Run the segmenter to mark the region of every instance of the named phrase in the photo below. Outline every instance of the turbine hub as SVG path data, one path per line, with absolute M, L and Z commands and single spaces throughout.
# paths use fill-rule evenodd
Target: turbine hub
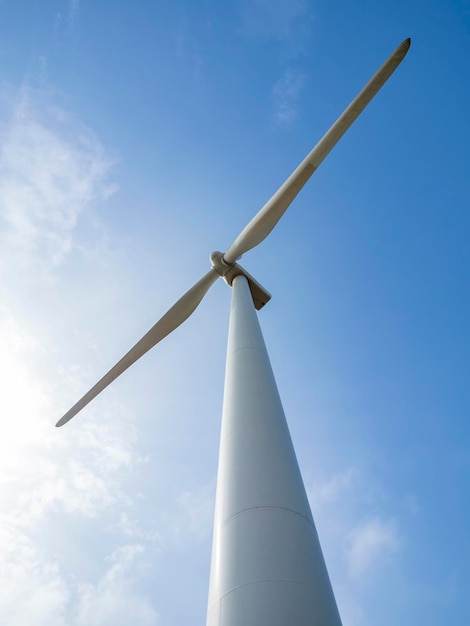
M 223 253 L 215 250 L 210 256 L 212 266 L 230 287 L 232 286 L 233 280 L 238 276 L 243 275 L 248 281 L 255 308 L 258 310 L 262 308 L 271 298 L 271 294 L 241 266 L 235 262 L 230 264 L 225 261 Z
M 224 254 L 219 251 L 215 251 L 211 253 L 210 258 L 211 264 L 221 277 L 225 277 L 228 272 L 234 267 L 235 263 L 229 264 L 224 260 Z

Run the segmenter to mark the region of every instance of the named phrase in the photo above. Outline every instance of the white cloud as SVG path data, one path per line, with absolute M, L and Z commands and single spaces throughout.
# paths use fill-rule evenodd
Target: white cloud
M 145 548 L 140 544 L 122 546 L 116 549 L 107 560 L 105 571 L 95 583 L 73 581 L 67 585 L 58 564 L 54 562 L 26 535 L 13 526 L 3 523 L 0 527 L 0 589 L 0 624 L 16 626 L 96 626 L 127 626 L 131 623 L 136 623 L 140 626 L 153 626 L 158 623 L 158 617 L 148 598 L 136 590 L 146 570 Z
M 364 477 L 357 467 L 349 467 L 317 481 L 306 489 L 322 542 L 326 549 L 332 553 L 330 556 L 341 561 L 345 543 L 345 538 L 357 521 L 357 505 L 365 493 L 370 491 L 370 485 L 366 486 Z
M 400 542 L 398 531 L 395 524 L 392 520 L 383 519 L 376 517 L 360 523 L 349 533 L 349 546 L 347 550 L 347 556 L 349 571 L 351 576 L 356 579 L 361 577 L 370 571 L 374 567 L 378 566 L 399 548 Z
M 28 270 L 35 269 L 46 273 L 62 263 L 74 246 L 73 234 L 80 216 L 94 199 L 107 198 L 117 187 L 108 183 L 108 178 L 113 162 L 91 131 L 61 109 L 47 101 L 42 107 L 36 104 L 43 96 L 26 86 L 21 91 L 18 100 L 9 106 L 3 124 L 0 152 L 0 213 L 3 224 L 0 242 L 5 253 L 2 263 L 14 264 Z
M 76 366 L 58 373 L 55 357 L 57 350 L 53 312 L 58 316 L 57 309 L 43 304 L 49 297 L 62 312 L 76 305 L 69 302 L 68 280 L 59 271 L 73 252 L 83 248 L 80 224 L 96 226 L 91 208 L 94 200 L 105 200 L 115 187 L 108 182 L 113 160 L 93 133 L 56 104 L 49 94 L 24 86 L 18 98 L 5 99 L 5 89 L 0 109 L 0 245 L 2 249 L 0 268 L 4 289 L 0 317 L 0 374 L 2 381 L 0 400 L 0 623 L 21 626 L 129 623 L 131 614 L 144 625 L 156 623 L 156 613 L 133 589 L 134 576 L 141 572 L 139 549 L 116 549 L 110 566 L 97 557 L 97 538 L 114 517 L 130 508 L 136 492 L 128 484 L 140 462 L 131 416 L 112 396 L 96 422 L 83 422 L 76 431 L 53 428 L 58 406 L 64 406 L 89 373 Z M 120 614 L 130 618 L 118 623 L 107 606 L 113 593 L 119 598 Z M 85 621 L 93 606 L 102 621 Z M 127 541 L 122 534 L 113 534 L 113 542 Z M 95 586 L 89 578 L 104 569 Z M 108 549 L 107 544 L 100 547 L 102 557 Z M 99 261 L 101 243 L 94 259 Z M 41 305 L 34 300 L 39 293 Z
M 309 498 L 344 626 L 359 626 L 369 622 L 364 597 L 364 582 L 370 589 L 370 578 L 384 582 L 389 574 L 388 567 L 396 566 L 396 558 L 403 540 L 402 530 L 390 511 L 391 504 L 376 478 L 356 467 L 350 467 L 324 478 L 308 488 Z
M 209 483 L 193 490 L 181 493 L 171 505 L 160 509 L 156 514 L 155 526 L 150 530 L 145 531 L 137 524 L 136 520 L 126 515 L 122 515 L 119 521 L 119 525 L 127 536 L 135 539 L 144 540 L 152 544 L 159 553 L 165 553 L 186 550 L 189 544 L 193 545 L 206 541 L 211 537 L 214 513 L 215 487 L 215 479 Z
M 139 544 L 123 546 L 116 550 L 109 559 L 110 565 L 96 585 L 88 584 L 79 585 L 77 618 L 76 622 L 77 626 L 127 626 L 134 623 L 140 626 L 152 626 L 158 623 L 158 615 L 151 605 L 149 599 L 135 590 L 138 579 L 135 572 L 145 566 L 141 559 L 145 556 L 144 547 Z
M 205 539 L 211 534 L 214 514 L 215 488 L 215 482 L 212 482 L 191 492 L 187 491 L 181 494 L 178 499 L 178 509 L 176 517 L 177 523 L 174 528 L 177 535 L 186 537 L 191 536 L 199 540 Z
M 41 519 L 49 510 L 58 508 L 91 517 L 122 498 L 116 478 L 121 470 L 130 468 L 138 461 L 133 450 L 133 429 L 124 423 L 112 425 L 105 418 L 101 424 L 84 424 L 72 439 L 65 434 L 59 440 L 53 427 L 52 410 L 54 391 L 34 366 L 37 362 L 46 363 L 47 349 L 10 314 L 0 315 L 0 374 L 6 383 L 0 401 L 0 408 L 4 419 L 1 427 L 0 448 L 0 506 L 15 516 L 18 524 L 29 526 Z
M 80 8 L 80 0 L 69 0 L 69 17 L 71 22 L 75 21 L 78 15 Z
M 351 490 L 359 477 L 359 471 L 355 468 L 349 468 L 346 470 L 335 474 L 329 477 L 324 481 L 317 484 L 309 490 L 309 497 L 314 506 L 319 508 L 326 504 L 335 502 L 345 493 Z
M 62 16 L 60 12 L 58 11 L 57 11 L 54 16 L 53 25 L 53 36 L 54 40 L 57 40 L 59 33 L 61 25 L 62 20 Z
M 385 496 L 374 480 L 356 468 L 352 467 L 335 474 L 309 488 L 308 493 L 322 541 L 328 550 L 332 550 L 334 559 L 342 565 L 343 559 L 346 560 L 348 575 L 354 579 L 358 579 L 374 568 L 378 571 L 385 560 L 399 549 L 401 542 L 400 530 L 396 520 L 389 514 Z
M 276 126 L 290 128 L 294 123 L 298 114 L 298 102 L 307 77 L 302 73 L 292 68 L 287 68 L 284 72 L 282 76 L 275 84 L 272 91 L 272 97 L 274 110 L 273 113 L 273 121 Z
M 298 115 L 299 100 L 308 75 L 294 66 L 294 58 L 297 62 L 305 53 L 311 34 L 312 17 L 308 0 L 243 0 L 240 4 L 239 8 L 241 20 L 241 34 L 248 38 L 262 43 L 273 42 L 277 43 L 280 64 L 282 71 L 281 77 L 274 83 L 270 94 L 273 105 L 272 122 L 275 127 L 291 128 Z
M 26 535 L 13 526 L 6 523 L 3 519 L 0 528 L 0 623 L 5 625 L 26 626 L 67 626 L 67 622 L 64 617 L 65 607 L 69 597 L 69 593 L 56 564 L 48 559 Z

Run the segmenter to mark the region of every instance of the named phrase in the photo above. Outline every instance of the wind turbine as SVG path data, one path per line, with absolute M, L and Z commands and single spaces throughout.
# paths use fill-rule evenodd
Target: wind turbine
M 297 168 L 241 232 L 225 253 L 215 252 L 211 255 L 211 269 L 173 305 L 153 327 L 57 422 L 56 426 L 64 425 L 131 365 L 185 321 L 195 310 L 213 283 L 220 277 L 233 287 L 225 381 L 207 621 L 208 626 L 341 626 L 341 622 L 281 403 L 255 310 L 261 309 L 270 299 L 270 294 L 237 262 L 244 253 L 258 245 L 269 235 L 293 200 L 323 160 L 403 60 L 410 46 L 410 38 L 401 43 Z

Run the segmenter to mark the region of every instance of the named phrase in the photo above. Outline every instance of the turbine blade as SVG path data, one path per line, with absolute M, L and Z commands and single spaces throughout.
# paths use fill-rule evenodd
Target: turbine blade
M 410 46 L 409 37 L 396 49 L 307 156 L 278 190 L 241 232 L 224 255 L 224 261 L 230 264 L 236 261 L 246 252 L 261 243 L 273 229 L 293 200 L 320 164 L 363 110 L 389 78 L 404 58 Z
M 163 316 L 129 351 L 121 360 L 117 363 L 57 422 L 56 427 L 63 426 L 121 374 L 154 346 L 184 322 L 196 309 L 211 286 L 220 275 L 212 267 L 211 270 L 179 299 Z

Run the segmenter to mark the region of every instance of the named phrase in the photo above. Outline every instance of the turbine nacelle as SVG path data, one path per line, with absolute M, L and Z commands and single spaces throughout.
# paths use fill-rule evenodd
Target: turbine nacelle
M 239 264 L 234 262 L 235 263 L 228 264 L 224 258 L 224 254 L 218 251 L 214 251 L 210 256 L 212 266 L 230 287 L 231 286 L 235 277 L 242 275 L 247 278 L 250 290 L 256 310 L 260 310 L 271 298 L 271 294 Z

